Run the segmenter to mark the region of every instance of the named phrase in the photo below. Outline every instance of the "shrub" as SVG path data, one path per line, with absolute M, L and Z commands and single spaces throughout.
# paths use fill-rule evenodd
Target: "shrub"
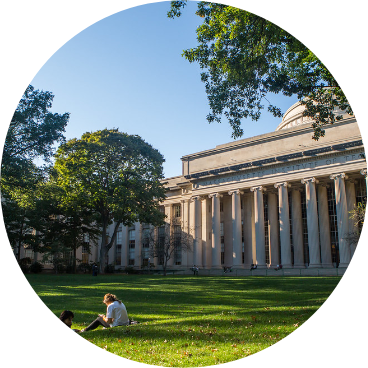
M 138 273 L 138 271 L 134 269 L 135 268 L 131 266 L 127 266 L 126 268 L 125 266 L 124 272 L 128 274 L 134 274 Z
M 23 273 L 28 273 L 30 270 L 30 266 L 32 262 L 32 260 L 28 257 L 26 257 L 19 260 L 19 265 Z
M 87 263 L 80 263 L 77 267 L 77 271 L 83 273 L 89 273 L 92 271 L 92 267 L 91 264 Z
M 30 266 L 29 271 L 30 269 L 30 272 L 34 273 L 38 273 L 42 272 L 42 271 L 44 267 L 42 264 L 36 261 L 37 262 L 33 262 Z
M 105 266 L 104 271 L 106 273 L 113 273 L 115 272 L 115 268 L 113 264 L 109 264 Z

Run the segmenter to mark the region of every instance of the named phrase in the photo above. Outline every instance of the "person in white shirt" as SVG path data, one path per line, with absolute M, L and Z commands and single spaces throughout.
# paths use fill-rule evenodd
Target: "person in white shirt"
M 95 329 L 101 325 L 106 328 L 110 328 L 111 327 L 129 325 L 129 320 L 126 308 L 124 304 L 119 300 L 118 300 L 116 296 L 112 294 L 106 294 L 104 297 L 103 303 L 107 306 L 107 310 L 106 315 L 100 315 L 87 327 L 80 332 L 89 331 Z

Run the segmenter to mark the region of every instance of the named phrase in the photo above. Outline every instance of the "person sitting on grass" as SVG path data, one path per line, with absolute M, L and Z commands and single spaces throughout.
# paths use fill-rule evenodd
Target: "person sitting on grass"
M 64 322 L 70 329 L 72 325 L 72 321 L 74 317 L 74 313 L 73 312 L 68 310 L 64 310 L 61 314 L 59 318 L 62 322 Z M 71 329 L 74 331 L 79 333 L 80 331 L 81 330 L 75 329 Z
M 96 329 L 100 325 L 104 327 L 104 328 L 108 328 L 118 326 L 126 326 L 130 324 L 126 308 L 124 304 L 120 300 L 119 301 L 115 295 L 109 293 L 104 296 L 103 303 L 107 306 L 107 310 L 106 315 L 99 315 L 91 324 L 81 331 L 82 332 L 88 331 Z

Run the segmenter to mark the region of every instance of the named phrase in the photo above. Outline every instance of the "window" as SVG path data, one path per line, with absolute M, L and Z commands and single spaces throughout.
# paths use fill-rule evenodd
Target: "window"
M 120 230 L 118 230 L 116 234 L 116 244 L 120 244 L 121 246 L 122 242 L 122 231 Z
M 116 244 L 116 248 L 115 263 L 117 265 L 121 265 L 121 250 L 122 245 L 120 244 Z
M 32 261 L 34 257 L 34 253 L 33 250 L 29 248 L 25 248 L 25 258 L 30 258 Z
M 223 203 L 221 200 L 220 205 L 220 212 L 223 212 L 223 207 L 224 209 L 223 204 Z
M 129 259 L 128 264 L 130 265 L 134 265 L 135 263 L 135 229 L 132 229 L 128 231 L 129 247 Z
M 179 204 L 177 204 L 173 206 L 174 217 L 177 218 L 181 216 L 181 205 Z
M 90 245 L 86 244 L 82 246 L 82 263 L 88 263 L 89 261 L 89 246 Z
M 305 190 L 303 187 L 303 190 L 301 194 L 301 200 L 302 216 L 303 236 L 303 247 L 304 252 L 303 253 L 304 259 L 304 263 L 308 265 L 309 265 L 309 252 L 308 233 L 307 218 L 306 201 L 306 197 Z M 280 244 L 281 246 L 281 241 Z
M 332 261 L 338 268 L 339 262 L 339 245 L 338 226 L 336 206 L 335 192 L 333 186 L 327 187 L 328 206 L 330 222 L 331 249 L 332 255 Z
M 158 228 L 158 247 L 157 251 L 158 259 L 158 263 L 159 265 L 163 265 L 164 263 L 164 258 L 165 240 L 165 226 L 162 226 Z
M 175 225 L 173 226 L 174 246 L 174 259 L 175 265 L 181 265 L 182 257 L 181 235 L 181 226 L 179 225 Z
M 149 248 L 150 238 L 150 229 L 148 228 L 143 228 L 142 235 L 142 248 Z
M 365 179 L 361 178 L 363 179 L 357 179 L 357 183 L 355 184 L 356 194 L 356 202 L 359 203 L 366 203 L 367 201 L 367 196 L 366 183 Z
M 220 231 L 221 247 L 221 264 L 224 264 L 224 245 L 225 247 L 224 242 L 224 224 L 222 221 L 220 224 Z
M 143 227 L 142 232 L 142 248 L 141 252 L 142 258 L 141 256 L 142 261 L 142 265 L 143 267 L 147 267 L 149 264 L 149 259 L 150 253 L 149 249 L 150 241 L 149 242 L 150 236 L 150 228 L 145 225 L 147 227 Z

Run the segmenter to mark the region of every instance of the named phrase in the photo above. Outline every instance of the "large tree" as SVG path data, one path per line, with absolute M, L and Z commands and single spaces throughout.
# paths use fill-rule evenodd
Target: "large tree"
M 201 78 L 205 85 L 210 107 L 210 112 L 207 117 L 208 122 L 220 122 L 223 114 L 233 129 L 232 135 L 234 139 L 240 137 L 244 134 L 241 124 L 243 118 L 258 120 L 266 102 L 268 109 L 275 117 L 282 117 L 282 110 L 268 101 L 271 93 L 281 93 L 287 96 L 296 95 L 305 107 L 304 115 L 314 120 L 313 124 L 314 132 L 313 139 L 317 140 L 325 134 L 324 126 L 342 119 L 341 111 L 353 114 L 346 97 L 335 79 L 319 59 L 297 39 L 276 25 L 252 13 L 226 5 L 200 1 L 198 5 L 197 15 L 203 18 L 203 24 L 197 28 L 198 46 L 184 51 L 183 56 L 190 62 L 198 62 L 202 69 Z M 186 6 L 187 0 L 171 1 L 171 8 L 167 15 L 172 18 L 180 17 L 182 8 Z
M 58 183 L 67 193 L 65 200 L 82 202 L 84 206 L 98 214 L 97 220 L 101 228 L 100 265 L 100 271 L 103 272 L 107 253 L 114 243 L 119 225 L 129 226 L 138 221 L 142 223 L 149 223 L 156 226 L 162 224 L 164 216 L 159 210 L 158 205 L 165 197 L 165 191 L 162 183 L 163 175 L 163 156 L 155 149 L 138 136 L 125 134 L 115 129 L 105 129 L 92 133 L 86 133 L 79 139 L 73 139 L 60 146 L 55 157 L 55 168 L 58 173 Z M 107 237 L 108 226 L 114 222 L 112 237 Z
M 89 208 L 85 207 L 83 202 L 77 197 L 70 201 L 64 189 L 57 184 L 57 177 L 54 170 L 50 170 L 48 180 L 40 185 L 38 197 L 35 203 L 36 220 L 32 220 L 32 224 L 38 235 L 38 241 L 36 250 L 43 253 L 45 257 L 52 257 L 57 272 L 58 263 L 64 263 L 65 265 L 72 266 L 73 272 L 76 272 L 77 255 L 77 249 L 84 246 L 90 252 L 90 243 L 97 239 L 99 232 L 94 213 Z M 86 239 L 90 240 L 87 243 Z
M 69 113 L 60 114 L 51 112 L 52 104 L 54 96 L 51 92 L 35 90 L 33 86 L 29 85 L 23 95 L 13 115 L 7 134 L 4 145 L 1 167 L 1 189 L 10 191 L 15 186 L 25 186 L 24 175 L 34 168 L 32 168 L 35 159 L 42 159 L 48 162 L 53 155 L 55 150 L 53 145 L 65 142 L 64 132 L 69 119 Z
M 60 114 L 51 112 L 53 97 L 52 92 L 35 90 L 30 84 L 24 93 L 12 117 L 5 141 L 1 165 L 1 182 L 0 182 L 4 220 L 7 232 L 11 245 L 16 251 L 16 258 L 20 259 L 20 246 L 25 243 L 30 244 L 36 249 L 37 245 L 37 238 L 33 229 L 38 216 L 35 205 L 38 198 L 38 192 L 39 184 L 45 180 L 45 169 L 36 166 L 35 159 L 43 159 L 47 163 L 54 154 L 54 144 L 65 140 L 63 134 L 69 118 L 69 113 Z

